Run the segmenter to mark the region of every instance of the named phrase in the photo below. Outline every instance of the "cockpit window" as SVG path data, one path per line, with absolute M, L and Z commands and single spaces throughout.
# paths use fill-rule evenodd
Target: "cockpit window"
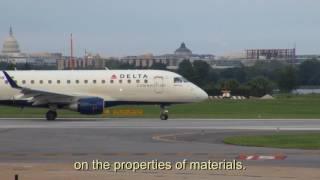
M 190 82 L 188 80 L 182 77 L 175 77 L 174 79 L 174 83 L 181 83 Z
M 188 80 L 183 77 L 182 78 L 183 82 L 190 82 Z
M 182 83 L 183 81 L 181 78 L 177 77 L 174 78 L 174 83 Z

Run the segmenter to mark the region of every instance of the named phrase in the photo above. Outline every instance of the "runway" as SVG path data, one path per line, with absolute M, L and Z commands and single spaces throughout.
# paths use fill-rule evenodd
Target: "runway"
M 262 155 L 283 154 L 288 157 L 284 160 L 258 161 L 247 161 L 246 164 L 253 165 L 273 165 L 290 167 L 294 166 L 301 167 L 320 167 L 320 150 L 306 150 L 247 147 L 228 145 L 222 143 L 223 138 L 228 136 L 250 134 L 268 134 L 276 132 L 291 131 L 296 131 L 300 132 L 309 131 L 320 131 L 320 120 L 265 120 L 261 119 L 253 120 L 215 120 L 193 119 L 178 119 L 163 121 L 156 119 L 135 119 L 119 118 L 117 119 L 61 119 L 53 122 L 49 122 L 41 119 L 0 119 L 0 158 L 1 162 L 49 162 L 60 163 L 98 159 L 106 159 L 112 161 L 128 160 L 133 161 L 150 160 L 155 159 L 177 161 L 184 159 L 201 160 L 213 159 L 211 160 L 234 159 L 241 154 L 258 154 Z
M 82 119 L 70 118 L 61 119 L 54 121 L 46 121 L 41 118 L 0 118 L 0 128 L 4 129 L 7 128 L 78 128 L 91 128 L 113 129 L 117 128 L 124 129 L 186 129 L 197 130 L 201 129 L 224 130 L 284 130 L 307 131 L 313 130 L 316 131 L 320 130 L 320 120 L 312 119 L 308 120 L 298 119 L 293 120 L 281 119 L 252 119 L 248 120 L 238 119 L 213 119 L 215 120 L 207 119 L 177 119 L 165 121 L 162 121 L 158 119 L 145 119 L 123 118 L 112 119 L 104 118 L 99 119 L 91 118 L 80 118 Z

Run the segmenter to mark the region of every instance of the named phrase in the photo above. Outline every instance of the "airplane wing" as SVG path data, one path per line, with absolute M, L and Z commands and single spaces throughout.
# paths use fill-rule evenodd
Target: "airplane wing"
M 88 97 L 89 96 L 84 96 L 72 94 L 62 94 L 45 90 L 34 89 L 20 86 L 14 81 L 6 71 L 3 71 L 4 74 L 8 82 L 12 88 L 20 90 L 21 95 L 17 97 L 15 97 L 15 100 L 22 99 L 28 99 L 29 102 L 31 102 L 33 106 L 49 104 L 51 103 L 54 104 L 69 104 L 76 101 L 77 100 L 84 97 Z

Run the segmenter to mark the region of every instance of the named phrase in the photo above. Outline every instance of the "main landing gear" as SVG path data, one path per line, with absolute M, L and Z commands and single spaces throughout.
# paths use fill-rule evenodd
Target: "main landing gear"
M 161 110 L 160 113 L 160 119 L 163 120 L 167 120 L 168 118 L 168 111 L 165 107 L 164 105 L 160 105 Z
M 55 106 L 49 106 L 50 110 L 46 113 L 46 118 L 48 121 L 52 121 L 56 120 L 57 116 L 57 112 L 56 111 L 57 107 Z
M 49 110 L 46 114 L 46 118 L 48 121 L 52 121 L 56 119 L 57 117 L 57 113 L 58 112 Z

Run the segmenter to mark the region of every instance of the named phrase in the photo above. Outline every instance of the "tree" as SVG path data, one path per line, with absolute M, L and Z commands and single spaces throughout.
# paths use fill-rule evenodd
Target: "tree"
M 31 64 L 30 63 L 26 63 L 24 64 L 20 64 L 18 65 L 17 63 L 17 69 L 22 70 L 31 70 L 32 68 Z
M 237 90 L 237 89 L 239 86 L 240 85 L 238 81 L 233 79 L 229 79 L 231 80 L 225 80 L 220 83 L 220 89 L 223 90 L 230 90 L 232 92 L 236 90 Z
M 167 66 L 165 64 L 161 63 L 153 63 L 150 68 L 151 69 L 163 70 L 167 70 L 166 69 Z
M 233 93 L 231 94 L 235 95 L 239 95 L 249 97 L 250 95 L 250 87 L 247 85 L 241 85 L 236 89 L 238 90 L 233 91 Z
M 247 68 L 247 78 L 250 79 L 260 76 L 263 76 L 269 79 L 274 81 L 277 80 L 277 74 L 276 72 L 288 65 L 287 63 L 275 60 L 271 60 L 273 61 L 259 61 L 252 67 Z
M 257 77 L 249 81 L 248 85 L 250 88 L 250 95 L 260 97 L 266 94 L 270 94 L 271 93 L 273 89 L 273 85 L 271 81 L 268 79 L 264 77 Z
M 0 62 L 0 69 L 2 70 L 6 70 L 7 64 L 6 62 Z
M 220 91 L 219 87 L 215 86 L 216 85 L 212 82 L 209 82 L 209 83 L 203 86 L 202 89 L 208 93 L 208 94 L 213 96 L 216 95 L 220 95 L 221 93 L 221 89 Z
M 190 61 L 188 60 L 183 60 L 179 65 L 177 72 L 181 75 L 187 79 L 192 82 L 194 81 L 194 72 L 193 67 Z
M 227 68 L 229 69 L 222 70 L 222 72 L 220 74 L 221 78 L 226 79 L 234 79 L 242 83 L 246 81 L 247 75 L 245 71 L 245 68 Z
M 194 83 L 200 86 L 204 86 L 208 81 L 209 77 L 210 68 L 209 64 L 204 61 L 198 60 L 193 62 L 194 76 Z
M 217 82 L 219 78 L 219 74 L 213 69 L 211 67 L 211 71 L 210 69 L 208 76 L 208 81 L 211 83 Z
M 320 74 L 320 63 L 318 60 L 314 59 L 303 62 L 299 67 L 299 73 L 300 83 L 303 85 L 318 85 L 320 84 L 319 80 Z
M 118 69 L 136 69 L 135 65 L 134 64 L 124 63 L 120 63 L 120 66 L 119 64 Z
M 297 87 L 298 83 L 297 71 L 294 67 L 290 66 L 288 66 L 281 70 L 278 74 L 278 78 L 277 83 L 280 90 L 281 91 L 286 92 L 290 92 Z
M 119 69 L 119 68 L 121 64 L 122 63 L 118 60 L 114 59 L 109 59 L 105 61 L 105 67 L 107 67 L 109 69 Z
M 16 65 L 12 63 L 7 64 L 7 67 L 4 69 L 9 70 L 14 70 L 16 67 Z

